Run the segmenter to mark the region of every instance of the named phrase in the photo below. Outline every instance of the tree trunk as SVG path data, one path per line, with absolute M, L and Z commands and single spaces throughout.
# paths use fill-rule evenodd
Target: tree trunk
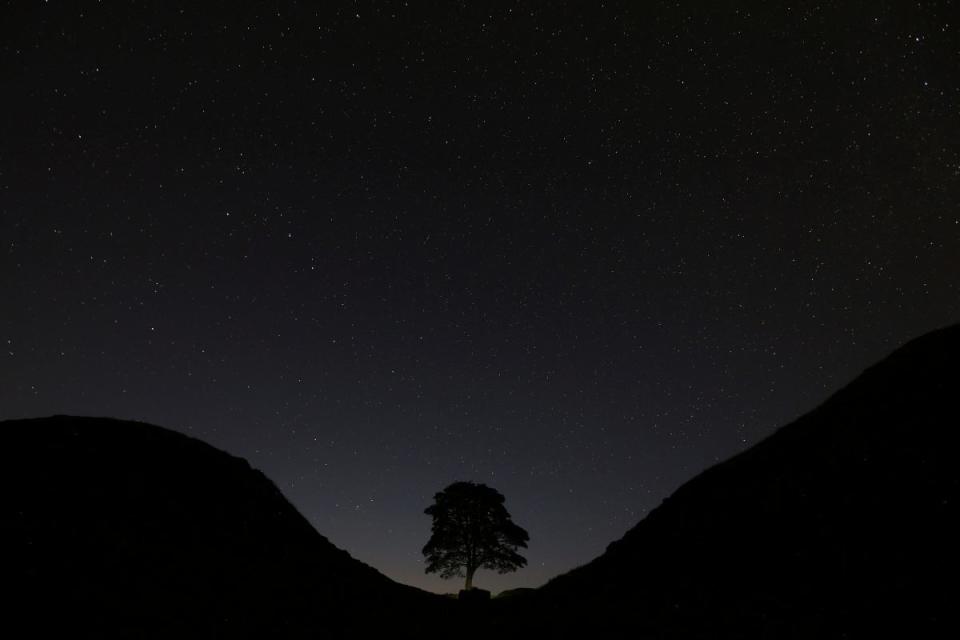
M 472 584 L 473 576 L 475 572 L 475 568 L 471 567 L 468 567 L 466 573 L 466 577 L 465 590 L 469 590 L 472 589 Z

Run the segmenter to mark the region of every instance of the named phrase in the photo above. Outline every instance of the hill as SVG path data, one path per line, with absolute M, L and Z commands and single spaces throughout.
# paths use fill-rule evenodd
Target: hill
M 324 633 L 368 633 L 398 626 L 416 635 L 427 608 L 435 618 L 447 605 L 439 598 L 393 582 L 336 547 L 314 530 L 267 478 L 248 463 L 183 434 L 146 424 L 105 419 L 60 416 L 0 423 L 4 455 L 0 476 L 3 491 L 2 540 L 9 558 L 4 567 L 5 581 L 17 588 L 8 610 L 39 637 L 68 630 L 72 636 L 123 637 L 315 637 Z
M 813 411 L 743 453 L 704 472 L 680 488 L 596 560 L 551 581 L 525 602 L 521 628 L 571 636 L 600 631 L 609 636 L 672 638 L 852 638 L 895 633 L 939 637 L 947 629 L 956 630 L 953 612 L 957 594 L 960 479 L 957 457 L 958 399 L 960 395 L 960 325 L 917 338 L 873 367 Z

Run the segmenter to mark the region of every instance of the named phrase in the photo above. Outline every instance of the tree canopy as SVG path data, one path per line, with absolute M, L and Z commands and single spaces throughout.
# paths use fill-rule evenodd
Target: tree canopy
M 424 511 L 433 518 L 431 538 L 422 550 L 427 562 L 426 573 L 439 573 L 442 578 L 465 577 L 465 590 L 471 589 L 473 577 L 477 569 L 484 568 L 503 573 L 511 572 L 526 565 L 526 559 L 516 552 L 518 548 L 526 548 L 529 536 L 525 530 L 513 522 L 504 505 L 505 497 L 496 490 L 483 484 L 470 482 L 455 482 L 434 496 L 434 503 Z

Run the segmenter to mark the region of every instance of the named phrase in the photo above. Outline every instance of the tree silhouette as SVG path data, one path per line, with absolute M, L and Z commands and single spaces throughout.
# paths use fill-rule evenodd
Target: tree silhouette
M 526 565 L 526 559 L 517 553 L 517 547 L 526 548 L 529 535 L 524 529 L 514 523 L 504 506 L 505 497 L 497 491 L 483 484 L 470 482 L 455 482 L 434 496 L 434 503 L 424 511 L 433 518 L 431 538 L 422 550 L 428 564 L 425 573 L 439 573 L 442 578 L 465 577 L 465 589 L 470 591 L 474 574 L 480 567 L 508 573 Z

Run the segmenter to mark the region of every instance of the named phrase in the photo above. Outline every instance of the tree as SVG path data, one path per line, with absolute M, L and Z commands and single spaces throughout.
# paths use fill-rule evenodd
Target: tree
M 422 550 L 427 562 L 426 573 L 439 573 L 442 578 L 465 577 L 465 590 L 471 590 L 474 573 L 480 568 L 492 569 L 502 574 L 513 571 L 526 565 L 526 559 L 517 553 L 518 548 L 526 548 L 529 536 L 525 530 L 513 522 L 504 505 L 505 499 L 499 492 L 483 484 L 470 482 L 455 482 L 434 496 L 434 503 L 424 511 L 433 518 L 431 538 Z

